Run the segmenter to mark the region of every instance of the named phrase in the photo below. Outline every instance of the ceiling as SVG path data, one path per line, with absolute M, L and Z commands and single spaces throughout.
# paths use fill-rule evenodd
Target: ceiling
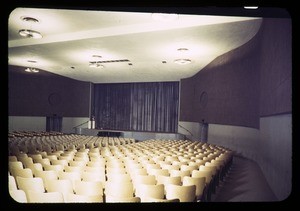
M 114 11 L 94 10 L 79 10 L 43 8 L 17 8 L 11 12 L 8 22 L 9 35 L 8 46 L 8 64 L 17 66 L 38 68 L 41 72 L 46 71 L 78 80 L 99 83 L 144 82 L 167 81 L 178 81 L 183 78 L 191 77 L 198 72 L 217 57 L 246 43 L 258 32 L 262 21 L 260 17 L 227 16 L 184 14 L 161 14 L 160 19 L 156 18 L 157 13 L 145 12 Z M 30 29 L 41 32 L 43 36 L 41 39 L 25 38 L 17 33 L 22 29 Z M 182 65 L 173 62 L 177 59 L 189 59 L 192 63 Z M 22 17 L 31 17 L 37 19 L 38 23 L 22 21 Z M 89 67 L 89 63 L 98 61 L 104 68 Z M 177 50 L 182 48 L 186 50 Z

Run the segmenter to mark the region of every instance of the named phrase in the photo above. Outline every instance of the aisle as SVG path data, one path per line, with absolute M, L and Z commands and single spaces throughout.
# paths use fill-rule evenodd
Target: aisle
M 215 194 L 212 194 L 211 202 L 263 202 L 278 201 L 267 182 L 262 172 L 257 163 L 251 160 L 241 157 L 235 156 L 233 162 L 232 166 L 229 172 L 225 178 L 223 182 L 220 182 Z

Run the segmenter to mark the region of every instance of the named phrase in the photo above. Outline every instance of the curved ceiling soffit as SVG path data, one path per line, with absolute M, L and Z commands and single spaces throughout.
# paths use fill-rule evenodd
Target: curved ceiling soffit
M 198 71 L 195 75 L 201 71 L 202 70 L 219 66 L 224 65 L 229 62 L 243 57 L 243 56 L 251 51 L 259 44 L 257 39 L 256 39 L 260 32 L 263 24 L 263 19 L 257 19 L 256 21 L 255 19 L 255 24 L 253 24 L 249 34 L 248 38 L 244 40 L 245 41 L 238 46 L 224 53 L 219 55 L 213 59 L 203 68 Z M 256 42 L 253 44 L 251 43 Z

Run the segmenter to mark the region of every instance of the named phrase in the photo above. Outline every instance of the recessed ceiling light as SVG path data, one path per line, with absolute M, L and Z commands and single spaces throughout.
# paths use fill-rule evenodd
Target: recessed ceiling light
M 178 59 L 174 60 L 174 63 L 178 64 L 183 65 L 191 63 L 191 60 L 189 59 Z

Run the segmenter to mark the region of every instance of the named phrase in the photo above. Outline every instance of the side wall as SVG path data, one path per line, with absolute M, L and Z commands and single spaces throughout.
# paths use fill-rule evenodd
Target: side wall
M 46 116 L 51 116 L 55 114 L 63 117 L 62 132 L 69 133 L 75 132 L 73 126 L 74 127 L 89 120 L 90 112 L 89 106 L 90 88 L 90 83 L 79 81 L 42 71 L 37 75 L 26 73 L 23 67 L 9 66 L 8 95 L 8 130 L 11 131 L 23 130 L 28 131 L 46 131 Z M 87 125 L 82 125 L 82 127 L 87 127 Z
M 9 66 L 8 85 L 8 103 L 9 107 L 8 112 L 8 116 L 52 116 L 53 114 L 64 117 L 89 117 L 89 107 L 90 83 L 75 80 L 43 71 L 41 71 L 37 74 L 32 74 L 25 72 L 23 67 Z
M 220 145 L 227 147 L 233 150 L 238 154 L 253 160 L 258 163 L 270 186 L 279 200 L 283 200 L 288 197 L 291 192 L 292 186 L 292 115 L 289 114 L 260 118 L 260 130 L 238 126 L 234 126 L 211 124 L 209 126 L 209 130 L 208 143 Z
M 243 46 L 219 57 L 193 77 L 181 80 L 181 97 L 180 112 L 180 121 L 184 121 L 187 129 L 191 130 L 203 119 L 209 123 L 208 138 L 208 143 L 218 144 L 229 148 L 244 156 L 257 162 L 261 168 L 270 186 L 279 200 L 283 200 L 288 197 L 292 189 L 292 71 L 292 34 L 291 19 L 271 18 L 265 18 L 261 28 L 255 37 Z M 201 97 L 205 91 L 207 93 L 206 98 Z M 226 73 L 231 74 L 230 78 L 226 77 Z M 241 90 L 236 90 L 240 86 Z
M 180 102 L 180 121 L 202 122 L 202 120 L 209 123 L 230 125 L 234 125 L 259 128 L 259 82 L 260 40 L 260 36 L 256 36 L 244 45 L 218 57 L 192 77 L 181 80 L 181 94 L 182 98 Z
M 46 117 L 30 116 L 9 116 L 8 119 L 8 124 L 9 132 L 16 131 L 46 131 Z M 63 118 L 62 127 L 62 131 L 60 132 L 67 133 L 77 133 L 77 128 L 87 128 L 89 124 L 85 123 L 90 119 L 87 117 L 65 117 Z M 80 125 L 82 126 L 77 126 Z

